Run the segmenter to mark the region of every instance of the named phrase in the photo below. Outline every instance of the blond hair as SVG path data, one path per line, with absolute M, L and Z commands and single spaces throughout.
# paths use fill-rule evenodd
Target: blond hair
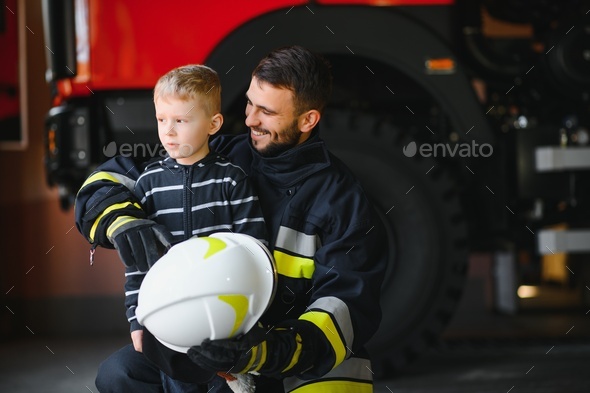
M 171 70 L 160 78 L 156 84 L 154 90 L 154 102 L 161 98 L 172 97 L 183 100 L 202 98 L 204 107 L 208 114 L 213 115 L 221 112 L 221 85 L 217 72 L 209 67 L 202 65 L 186 65 Z

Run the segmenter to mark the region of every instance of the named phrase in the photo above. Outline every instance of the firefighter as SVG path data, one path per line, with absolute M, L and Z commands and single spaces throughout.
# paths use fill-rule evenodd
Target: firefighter
M 189 358 L 204 370 L 213 372 L 256 373 L 256 392 L 373 392 L 371 364 L 364 346 L 377 329 L 381 318 L 379 295 L 387 254 L 382 227 L 360 185 L 343 163 L 330 153 L 320 137 L 318 124 L 331 93 L 331 74 L 328 63 L 321 57 L 301 47 L 293 46 L 273 50 L 255 67 L 247 94 L 246 123 L 251 132 L 237 136 L 222 136 L 212 142 L 216 151 L 227 156 L 247 172 L 258 194 L 270 237 L 269 246 L 277 264 L 278 288 L 273 302 L 261 319 L 264 328 L 257 328 L 238 339 L 206 340 L 188 351 Z M 76 216 L 79 229 L 91 227 L 100 232 L 105 222 L 112 222 L 119 214 L 143 216 L 128 188 L 138 174 L 131 160 L 121 160 L 116 176 L 111 176 L 112 183 L 80 190 L 76 205 Z M 113 355 L 101 364 L 96 383 L 101 392 L 162 392 L 159 370 L 143 357 L 127 347 Z M 198 392 L 189 387 L 166 385 L 166 391 Z M 145 259 L 156 258 L 146 249 Z M 210 392 L 225 391 L 220 385 Z M 104 239 L 104 235 L 98 234 L 95 239 Z

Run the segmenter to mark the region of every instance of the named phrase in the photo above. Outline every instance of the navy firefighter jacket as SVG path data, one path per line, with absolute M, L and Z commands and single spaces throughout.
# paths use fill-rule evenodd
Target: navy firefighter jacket
M 330 153 L 316 130 L 307 141 L 274 158 L 262 157 L 251 145 L 248 134 L 235 137 L 222 136 L 212 142 L 213 147 L 248 172 L 251 181 L 257 191 L 270 238 L 269 243 L 277 265 L 279 283 L 274 302 L 263 318 L 268 325 L 284 319 L 304 319 L 316 324 L 323 333 L 331 349 L 323 358 L 325 365 L 318 370 L 320 374 L 335 367 L 350 356 L 363 353 L 363 347 L 376 330 L 381 318 L 379 295 L 386 262 L 387 253 L 383 229 L 359 183 L 342 162 Z
M 372 371 L 364 346 L 377 329 L 381 319 L 379 295 L 386 264 L 387 254 L 383 228 L 371 205 L 358 182 L 342 162 L 329 152 L 316 130 L 309 139 L 303 143 L 274 158 L 261 157 L 251 145 L 249 135 L 218 137 L 211 141 L 212 149 L 228 157 L 246 172 L 258 195 L 269 237 L 269 247 L 276 261 L 279 283 L 273 303 L 262 318 L 269 325 L 282 321 L 296 319 L 305 320 L 316 326 L 316 338 L 324 343 L 322 353 L 318 353 L 312 367 L 296 377 L 288 377 L 283 380 L 285 391 L 312 391 L 312 385 L 327 392 L 325 383 L 344 383 L 355 391 L 371 391 Z M 79 230 L 94 245 L 112 247 L 105 234 L 105 228 L 121 214 L 142 218 L 146 216 L 128 186 L 140 176 L 141 168 L 136 169 L 130 158 L 118 158 L 110 161 L 109 178 L 102 184 L 94 183 L 83 186 L 76 199 L 76 222 Z M 343 385 L 334 386 L 337 392 Z

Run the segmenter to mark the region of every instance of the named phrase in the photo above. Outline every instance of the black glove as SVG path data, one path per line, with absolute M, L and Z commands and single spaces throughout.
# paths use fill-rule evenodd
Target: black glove
M 305 343 L 303 338 L 310 322 L 294 320 L 285 322 L 285 327 L 265 328 L 259 323 L 243 336 L 232 339 L 211 340 L 207 339 L 199 346 L 191 347 L 186 355 L 201 368 L 217 372 L 222 372 L 236 374 L 255 371 L 265 376 L 279 378 L 299 374 L 312 366 L 314 353 L 311 342 Z
M 116 221 L 110 227 L 117 226 L 110 234 L 108 229 L 107 232 L 108 238 L 117 250 L 121 259 L 125 266 L 130 267 L 134 266 L 140 271 L 146 272 L 172 245 L 172 236 L 166 227 L 150 220 L 144 219 L 138 219 L 131 217 L 121 217 L 117 220 L 123 221 L 123 223 Z

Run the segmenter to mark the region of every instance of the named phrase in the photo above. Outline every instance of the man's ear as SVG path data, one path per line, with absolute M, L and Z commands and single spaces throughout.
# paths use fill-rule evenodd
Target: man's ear
M 299 122 L 299 130 L 304 133 L 310 132 L 316 126 L 322 116 L 318 110 L 312 109 L 300 115 Z
M 223 117 L 220 113 L 216 113 L 211 119 L 209 135 L 214 135 L 221 127 L 223 123 Z

